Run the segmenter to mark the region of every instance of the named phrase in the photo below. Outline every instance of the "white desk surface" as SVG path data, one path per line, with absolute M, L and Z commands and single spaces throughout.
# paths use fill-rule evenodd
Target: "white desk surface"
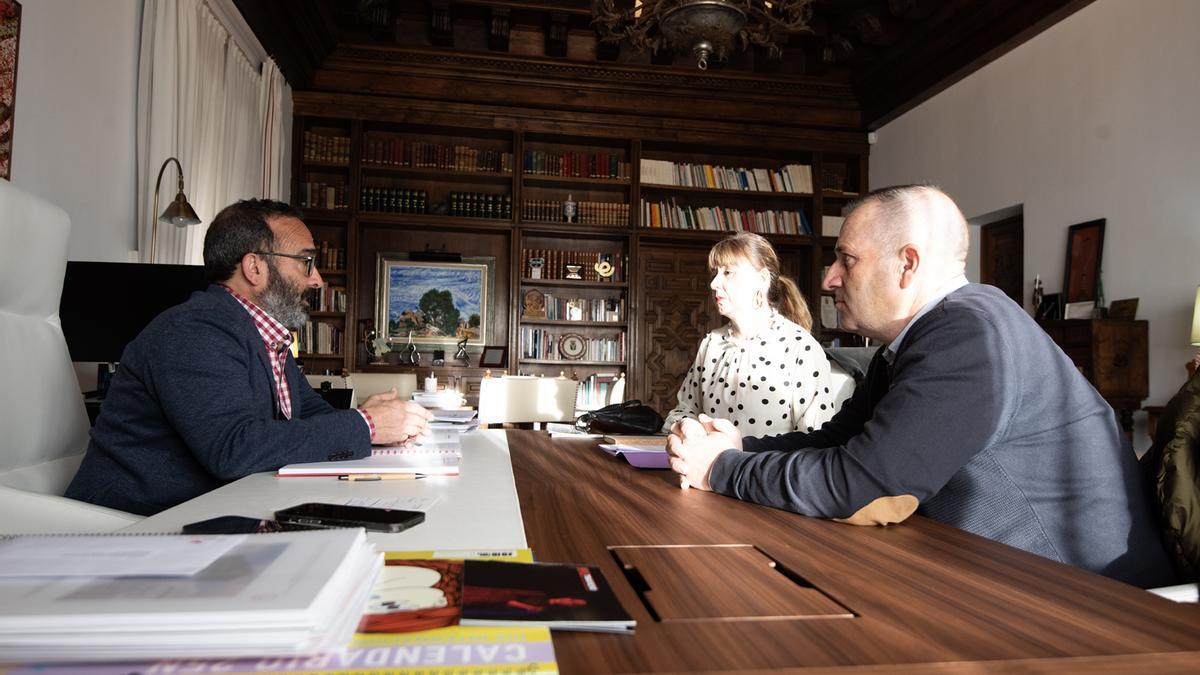
M 437 501 L 427 513 L 425 522 L 409 530 L 397 534 L 368 533 L 368 539 L 381 550 L 403 551 L 513 549 L 527 546 L 505 433 L 501 430 L 476 430 L 462 436 L 463 456 L 460 475 L 406 481 L 349 482 L 332 477 L 275 477 L 273 473 L 261 473 L 246 477 L 143 520 L 121 532 L 179 532 L 184 524 L 224 515 L 271 518 L 276 510 L 307 502 L 338 502 L 357 497 L 393 498 L 404 497 L 437 497 Z

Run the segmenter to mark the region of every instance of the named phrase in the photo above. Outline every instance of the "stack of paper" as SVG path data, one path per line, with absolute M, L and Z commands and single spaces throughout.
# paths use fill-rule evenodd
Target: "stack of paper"
M 470 409 L 436 409 L 432 411 L 432 419 L 429 423 L 430 430 L 439 431 L 453 431 L 459 433 L 464 433 L 479 427 L 479 422 L 476 418 L 477 411 Z
M 157 536 L 119 535 L 16 537 L 0 542 L 0 561 L 7 553 L 29 561 L 41 556 L 61 556 L 64 546 L 85 563 L 82 576 L 28 576 L 18 564 L 0 563 L 0 662 L 110 660 L 308 655 L 347 645 L 363 611 L 373 582 L 382 567 L 382 558 L 367 541 L 362 529 L 339 529 L 253 535 Z M 204 546 L 205 539 L 235 543 L 194 575 L 165 565 L 159 573 L 142 564 L 137 576 L 121 575 L 116 569 L 193 543 L 198 556 L 221 545 Z M 89 565 L 96 575 L 86 575 Z

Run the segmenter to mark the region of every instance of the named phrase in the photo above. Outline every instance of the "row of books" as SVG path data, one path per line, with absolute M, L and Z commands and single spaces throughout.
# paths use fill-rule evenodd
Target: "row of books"
M 344 331 L 339 327 L 327 322 L 313 321 L 307 321 L 297 333 L 297 343 L 299 352 L 306 354 L 336 355 L 343 353 L 344 337 Z
M 450 192 L 448 206 L 448 216 L 503 219 L 512 219 L 512 198 L 510 194 L 495 194 L 472 192 Z
M 331 312 L 345 312 L 347 308 L 347 292 L 345 287 L 326 285 L 320 288 L 312 289 L 306 294 L 310 311 Z
M 536 317 L 526 313 L 524 318 L 544 318 L 552 320 L 607 322 L 622 322 L 625 312 L 625 302 L 623 298 L 566 298 L 547 293 L 544 296 L 544 317 Z
M 348 136 L 333 136 L 312 131 L 306 131 L 304 137 L 303 160 L 307 161 L 340 164 L 349 164 L 351 140 Z
M 425 141 L 406 141 L 401 138 L 368 136 L 365 142 L 363 161 L 368 164 L 421 168 L 430 168 L 474 172 L 499 173 L 512 173 L 512 153 L 490 148 L 483 149 L 462 145 L 450 145 L 430 143 Z
M 299 189 L 298 201 L 301 208 L 312 208 L 338 210 L 349 208 L 346 193 L 346 187 L 345 183 L 331 184 L 322 182 L 307 181 L 300 184 Z
M 317 269 L 331 271 L 346 270 L 346 248 L 332 245 L 328 240 L 318 240 L 314 242 L 317 249 L 316 260 Z
M 564 211 L 564 201 L 546 200 L 525 200 L 522 205 L 521 217 L 523 221 L 556 222 L 571 222 L 590 225 L 627 225 L 629 221 L 629 207 L 628 203 L 612 202 L 596 202 L 592 201 L 570 202 L 576 204 L 577 214 L 569 221 Z
M 360 209 L 366 211 L 388 213 L 425 213 L 427 209 L 427 192 L 423 190 L 395 188 L 370 187 L 361 189 L 360 198 Z
M 587 152 L 571 151 L 559 153 L 536 150 L 526 150 L 523 159 L 524 174 L 587 178 L 628 180 L 630 176 L 630 164 L 620 159 L 621 155 L 605 152 Z
M 615 363 L 624 363 L 626 351 L 626 335 L 623 331 L 612 337 L 585 337 L 573 333 L 571 337 L 582 338 L 583 348 L 580 352 L 572 351 L 568 353 L 563 349 L 564 335 L 542 328 L 527 326 L 521 328 L 521 357 L 528 359 L 553 360 L 574 360 L 601 361 Z
M 678 204 L 673 201 L 664 203 L 642 201 L 642 227 L 692 230 L 743 231 L 774 234 L 812 234 L 812 227 L 804 210 L 784 211 L 769 210 L 763 211 L 751 209 L 743 210 L 721 207 L 695 207 Z
M 567 265 L 578 266 L 578 276 L 581 281 L 599 281 L 603 279 L 596 268 L 598 264 L 603 268 L 605 263 L 612 266 L 613 272 L 606 280 L 620 282 L 625 280 L 625 261 L 622 253 L 549 249 L 522 249 L 523 267 L 525 278 L 542 279 L 570 279 Z
M 811 166 L 802 164 L 788 164 L 778 169 L 762 168 L 727 167 L 718 165 L 682 163 L 663 160 L 641 159 L 641 181 L 643 185 L 660 185 L 732 190 L 812 194 L 813 187 Z
M 576 408 L 580 410 L 594 410 L 609 404 L 614 389 L 619 383 L 623 391 L 625 374 L 612 372 L 604 373 L 596 372 L 583 379 L 580 383 L 577 395 Z

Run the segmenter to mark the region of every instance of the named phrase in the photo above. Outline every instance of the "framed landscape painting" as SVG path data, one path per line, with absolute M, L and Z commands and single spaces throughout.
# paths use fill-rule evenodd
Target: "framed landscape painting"
M 382 327 L 385 339 L 392 344 L 408 344 L 410 334 L 414 345 L 454 345 L 465 338 L 468 346 L 484 346 L 487 341 L 492 312 L 494 277 L 494 257 L 464 258 L 462 262 L 417 261 L 402 253 L 379 253 L 378 260 L 376 310 L 376 326 Z

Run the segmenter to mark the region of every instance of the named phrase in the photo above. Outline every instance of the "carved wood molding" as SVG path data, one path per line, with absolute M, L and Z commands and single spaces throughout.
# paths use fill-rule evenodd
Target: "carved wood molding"
M 475 75 L 533 76 L 568 80 L 573 83 L 636 84 L 645 87 L 666 87 L 695 90 L 704 95 L 726 97 L 743 97 L 748 94 L 758 97 L 781 97 L 809 101 L 814 99 L 856 107 L 854 93 L 849 83 L 823 81 L 813 78 L 772 76 L 766 77 L 742 73 L 725 75 L 670 68 L 655 68 L 559 61 L 530 57 L 494 56 L 364 45 L 340 46 L 322 67 L 328 70 L 364 69 L 399 71 L 412 70 L 425 74 L 438 67 Z
M 295 115 L 347 118 L 424 125 L 443 125 L 553 133 L 578 133 L 622 139 L 682 140 L 691 143 L 737 144 L 742 143 L 769 143 L 776 147 L 795 147 L 808 150 L 816 148 L 834 152 L 863 153 L 868 149 L 865 133 L 858 130 L 837 130 L 767 125 L 743 121 L 721 121 L 686 119 L 669 119 L 637 115 L 542 109 L 535 111 L 516 106 L 506 106 L 333 92 L 293 92 L 293 111 Z

